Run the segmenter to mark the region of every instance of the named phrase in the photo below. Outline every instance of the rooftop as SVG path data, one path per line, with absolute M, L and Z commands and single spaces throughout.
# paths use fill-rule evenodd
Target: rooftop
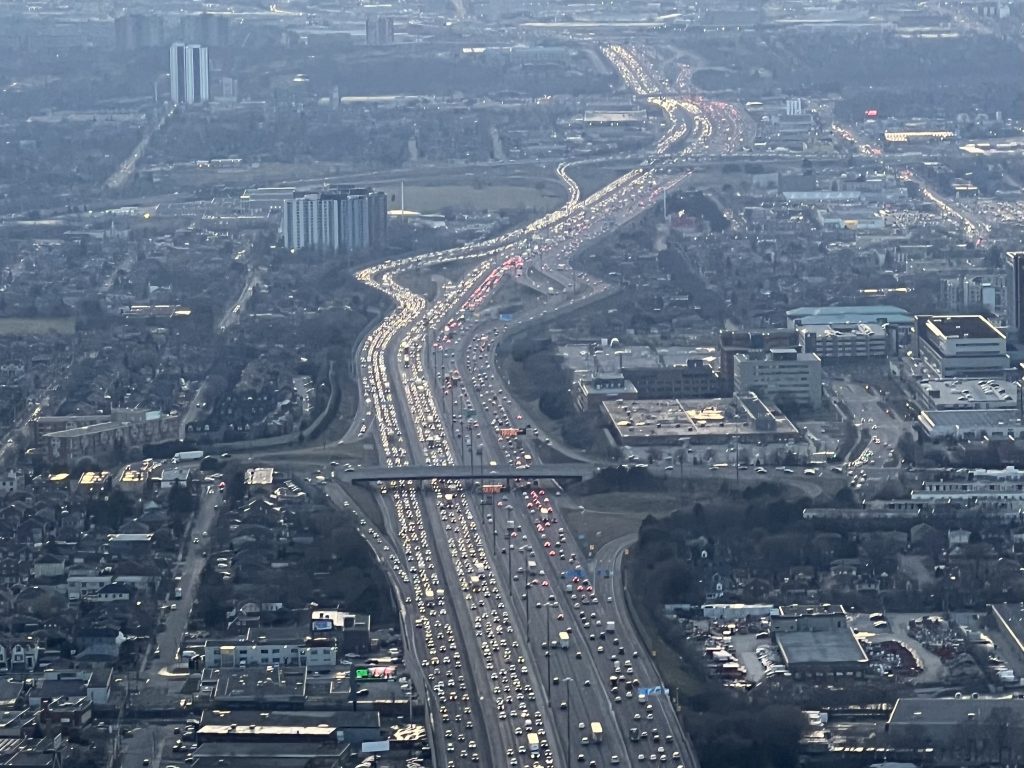
M 1006 336 L 987 319 L 980 315 L 951 315 L 947 316 L 931 316 L 926 319 L 926 327 L 931 333 L 944 339 L 1002 339 Z
M 245 470 L 245 485 L 272 485 L 274 477 L 274 469 L 270 467 L 262 467 L 260 468 L 250 468 Z
M 991 609 L 998 623 L 1020 649 L 1024 649 L 1024 604 L 1017 603 L 992 604 Z
M 283 698 L 302 698 L 305 694 L 305 667 L 297 667 L 286 672 L 280 668 L 266 668 L 257 666 L 248 668 L 211 670 L 210 677 L 216 680 L 215 700 L 221 701 L 236 698 L 240 700 L 252 698 L 260 699 Z
M 348 709 L 323 711 L 309 710 L 263 712 L 256 710 L 214 710 L 205 710 L 202 720 L 203 726 L 240 726 L 269 725 L 280 726 L 319 725 L 337 728 L 372 728 L 380 726 L 380 713 L 375 710 L 354 710 Z
M 810 323 L 800 325 L 800 331 L 806 333 L 814 333 L 823 339 L 835 338 L 840 339 L 846 337 L 885 338 L 885 331 L 881 324 L 875 323 Z
M 910 326 L 913 321 L 911 315 L 901 308 L 891 305 L 839 305 L 835 306 L 809 307 L 799 307 L 787 311 L 787 321 L 792 328 L 804 325 L 814 325 L 870 323 L 879 324 L 891 323 Z
M 796 428 L 782 413 L 770 408 L 756 415 L 762 417 L 770 415 L 773 419 L 772 430 L 761 429 L 740 401 L 732 398 L 643 400 L 603 403 L 602 408 L 623 442 L 640 439 L 658 439 L 666 443 L 676 443 L 684 440 L 716 437 L 723 438 L 746 435 L 770 435 L 775 439 L 798 436 Z
M 864 663 L 868 658 L 848 626 L 840 629 L 824 631 L 798 631 L 777 633 L 775 637 L 787 665 L 798 664 L 821 664 Z
M 890 726 L 894 725 L 938 727 L 954 728 L 971 720 L 983 722 L 997 709 L 1005 710 L 1017 721 L 1024 719 L 1024 700 L 1012 696 L 995 698 L 988 697 L 975 699 L 970 697 L 952 698 L 899 698 L 891 711 L 889 722 Z
M 990 408 L 986 409 L 928 410 L 921 413 L 918 418 L 922 425 L 929 431 L 938 428 L 945 428 L 954 429 L 958 427 L 965 432 L 977 429 L 987 429 L 1013 427 L 1018 428 L 1022 426 L 1018 410 L 1014 408 Z
M 940 410 L 974 408 L 981 406 L 994 406 L 1002 404 L 1006 407 L 1014 405 L 1015 397 L 1011 390 L 1012 385 L 1004 380 L 982 379 L 927 379 L 919 383 L 921 391 L 925 393 L 935 408 Z

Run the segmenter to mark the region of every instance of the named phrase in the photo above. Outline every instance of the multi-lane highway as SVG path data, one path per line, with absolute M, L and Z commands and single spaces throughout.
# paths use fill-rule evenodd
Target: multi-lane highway
M 633 631 L 613 574 L 595 573 L 561 521 L 557 500 L 533 485 L 485 494 L 460 482 L 435 480 L 423 487 L 406 480 L 381 484 L 387 535 L 402 552 L 382 553 L 402 596 L 411 660 L 421 666 L 430 719 L 428 723 L 439 764 L 453 766 L 479 762 L 489 765 L 578 764 L 593 766 L 647 762 L 695 766 L 697 761 L 666 696 L 641 690 L 658 688 L 657 671 Z M 501 280 L 535 268 L 560 288 L 541 298 L 529 318 L 587 300 L 606 287 L 594 279 L 578 281 L 560 267 L 584 245 L 637 217 L 684 178 L 686 154 L 707 150 L 715 128 L 699 102 L 675 95 L 642 55 L 620 46 L 605 51 L 629 85 L 664 110 L 669 127 L 651 160 L 583 200 L 565 165 L 557 170 L 570 192 L 566 205 L 522 228 L 478 244 L 374 266 L 359 273 L 359 279 L 391 296 L 396 307 L 367 338 L 360 354 L 361 387 L 382 460 L 386 466 L 466 464 L 471 461 L 526 466 L 534 461 L 517 439 L 501 436 L 500 429 L 522 423 L 522 416 L 497 381 L 490 353 L 497 331 L 483 313 Z M 403 272 L 463 261 L 467 272 L 430 303 L 397 280 Z

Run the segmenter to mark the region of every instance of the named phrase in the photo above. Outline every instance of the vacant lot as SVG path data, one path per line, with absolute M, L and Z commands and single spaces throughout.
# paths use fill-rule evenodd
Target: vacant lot
M 506 177 L 491 184 L 478 176 L 474 179 L 467 178 L 465 183 L 405 184 L 405 209 L 424 213 L 438 213 L 446 209 L 454 209 L 464 211 L 493 211 L 521 209 L 547 211 L 559 207 L 567 199 L 564 189 L 555 179 L 530 181 L 524 179 L 523 183 L 510 183 Z M 400 183 L 377 183 L 375 187 L 387 193 L 394 201 L 391 206 L 397 208 L 400 197 Z
M 76 329 L 74 319 L 69 317 L 39 318 L 11 318 L 0 318 L 0 336 L 21 335 L 37 335 L 51 333 L 56 333 L 62 335 L 72 335 Z

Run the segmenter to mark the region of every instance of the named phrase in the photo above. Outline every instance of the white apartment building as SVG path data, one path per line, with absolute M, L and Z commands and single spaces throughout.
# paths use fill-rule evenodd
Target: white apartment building
M 313 668 L 333 667 L 337 662 L 337 645 L 333 638 L 309 638 L 303 641 L 289 644 L 257 640 L 232 643 L 214 640 L 207 641 L 205 648 L 205 667 L 210 668 L 302 666 Z
M 383 192 L 376 192 L 368 188 L 336 187 L 318 192 L 298 193 L 284 200 L 280 230 L 286 248 L 292 251 L 307 248 L 349 252 L 376 246 L 385 240 L 387 225 L 387 198 Z

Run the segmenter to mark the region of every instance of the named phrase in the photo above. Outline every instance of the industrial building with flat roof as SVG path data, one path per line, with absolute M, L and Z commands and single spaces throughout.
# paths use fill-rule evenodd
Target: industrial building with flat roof
M 837 611 L 822 611 L 787 608 L 783 607 L 780 615 L 771 617 L 771 633 L 781 652 L 784 663 L 793 676 L 809 678 L 863 676 L 868 669 L 868 659 L 841 609 Z
M 723 443 L 734 439 L 743 442 L 776 442 L 798 439 L 799 432 L 789 418 L 750 392 L 734 398 L 716 398 L 681 400 L 650 400 L 626 402 L 604 402 L 601 406 L 617 440 L 623 445 L 669 445 L 687 442 L 698 445 Z
M 987 697 L 965 695 L 946 698 L 899 698 L 892 709 L 885 729 L 886 737 L 894 743 L 911 743 L 928 746 L 935 754 L 935 764 L 967 766 L 1003 764 L 1005 755 L 995 753 L 1000 750 L 999 739 L 992 736 L 992 726 L 1004 722 L 1012 737 L 1024 724 L 1024 700 L 1015 696 Z

